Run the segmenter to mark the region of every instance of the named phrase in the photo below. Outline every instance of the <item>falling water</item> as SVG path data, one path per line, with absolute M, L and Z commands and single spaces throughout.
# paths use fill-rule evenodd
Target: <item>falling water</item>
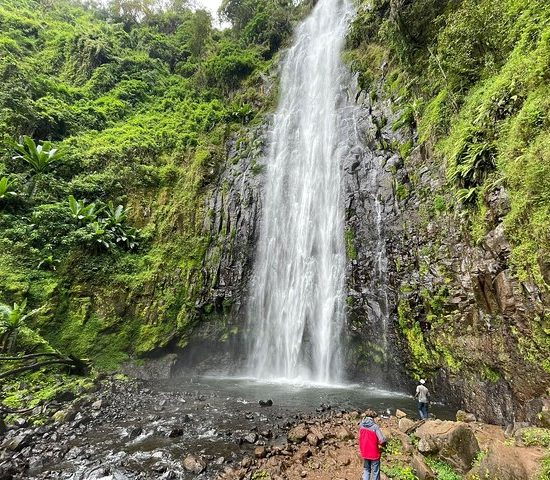
M 248 308 L 249 334 L 248 370 L 256 378 L 334 383 L 338 381 L 341 373 L 340 356 L 340 336 L 345 317 L 344 308 L 345 260 L 344 227 L 344 209 L 341 196 L 341 160 L 344 147 L 341 130 L 343 109 L 342 81 L 346 72 L 341 62 L 341 55 L 348 26 L 353 10 L 347 0 L 319 0 L 309 17 L 298 27 L 293 47 L 288 51 L 282 66 L 281 95 L 270 138 L 262 222 Z

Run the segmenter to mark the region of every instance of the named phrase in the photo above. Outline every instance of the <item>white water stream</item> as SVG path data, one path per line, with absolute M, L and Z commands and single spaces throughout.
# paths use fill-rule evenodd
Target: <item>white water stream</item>
M 341 333 L 345 318 L 345 275 L 344 208 L 341 189 L 341 160 L 346 144 L 342 130 L 345 101 L 342 85 L 347 73 L 341 61 L 341 54 L 353 8 L 347 0 L 319 0 L 310 15 L 297 29 L 294 44 L 283 61 L 279 106 L 274 118 L 270 139 L 260 237 L 257 250 L 248 309 L 249 334 L 248 373 L 261 380 L 304 381 L 320 383 L 338 383 L 341 375 Z

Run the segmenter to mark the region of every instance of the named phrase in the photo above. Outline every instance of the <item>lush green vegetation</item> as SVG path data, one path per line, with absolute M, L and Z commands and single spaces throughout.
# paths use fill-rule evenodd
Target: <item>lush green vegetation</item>
M 550 284 L 550 104 L 550 4 L 542 0 L 425 0 L 398 2 L 375 0 L 358 2 L 358 13 L 349 36 L 347 59 L 358 75 L 360 88 L 389 96 L 402 115 L 393 128 L 409 128 L 417 133 L 419 142 L 431 153 L 432 171 L 445 171 L 446 184 L 441 190 L 417 195 L 427 202 L 422 213 L 445 230 L 445 221 L 469 225 L 472 241 L 479 242 L 502 221 L 512 248 L 510 271 L 521 280 L 537 284 L 546 293 Z M 497 365 L 471 364 L 471 356 L 454 340 L 458 330 L 464 328 L 448 321 L 445 304 L 454 276 L 438 265 L 438 278 L 430 292 L 421 288 L 419 296 L 404 290 L 416 291 L 416 285 L 403 284 L 399 304 L 399 325 L 410 355 L 409 370 L 414 375 L 425 375 L 441 367 L 453 374 L 468 368 L 483 381 L 497 382 L 504 377 Z M 509 330 L 517 340 L 519 353 L 526 361 L 550 371 L 547 360 L 550 350 L 547 312 L 531 318 L 529 334 L 520 334 L 514 326 Z M 420 251 L 420 256 L 434 268 L 442 242 L 435 240 L 429 252 Z M 396 148 L 406 165 L 411 149 L 401 146 Z M 407 193 L 397 184 L 396 193 L 403 201 Z M 420 263 L 420 275 L 429 274 L 428 264 Z M 416 315 L 420 303 L 424 315 Z M 409 166 L 409 175 L 414 176 L 413 168 Z M 437 233 L 444 238 L 446 231 Z
M 269 108 L 273 99 L 259 93 L 263 76 L 269 76 L 276 52 L 290 33 L 292 20 L 301 12 L 288 1 L 257 1 L 225 0 L 221 12 L 235 27 L 222 31 L 214 29 L 208 12 L 191 9 L 185 0 L 164 2 L 116 0 L 103 9 L 77 0 L 5 0 L 0 7 L 0 274 L 0 303 L 42 309 L 23 320 L 26 329 L 68 354 L 92 358 L 99 366 L 110 368 L 131 355 L 145 353 L 170 342 L 185 341 L 185 334 L 196 319 L 195 300 L 201 286 L 204 251 L 212 240 L 202 229 L 207 196 L 226 157 L 226 141 Z M 15 336 L 15 321 L 2 319 L 2 339 L 4 349 L 35 350 Z
M 493 227 L 487 215 L 487 205 L 490 195 L 501 186 L 505 186 L 510 196 L 511 206 L 505 217 L 506 230 L 514 245 L 513 261 L 521 278 L 532 278 L 540 284 L 550 282 L 546 258 L 550 250 L 550 199 L 548 192 L 550 181 L 550 107 L 550 4 L 542 0 L 527 2 L 520 0 L 423 0 L 391 6 L 388 0 L 362 2 L 349 40 L 351 65 L 358 71 L 361 86 L 367 90 L 385 75 L 387 93 L 399 102 L 404 113 L 398 126 L 408 125 L 418 128 L 420 140 L 435 145 L 436 154 L 446 165 L 450 187 L 454 189 L 457 201 L 473 212 L 472 229 L 477 239 Z M 388 68 L 380 69 L 384 61 L 388 62 Z

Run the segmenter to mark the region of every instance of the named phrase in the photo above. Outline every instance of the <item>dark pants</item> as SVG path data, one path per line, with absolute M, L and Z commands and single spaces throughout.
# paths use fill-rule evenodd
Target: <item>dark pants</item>
M 380 480 L 380 460 L 368 460 L 364 459 L 364 465 L 363 480 Z
M 426 402 L 418 402 L 418 409 L 420 416 L 421 419 L 428 419 L 428 403 Z

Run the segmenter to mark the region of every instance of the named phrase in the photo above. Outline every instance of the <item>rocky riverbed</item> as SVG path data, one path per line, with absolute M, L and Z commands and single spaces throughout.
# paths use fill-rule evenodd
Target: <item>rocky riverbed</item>
M 158 383 L 108 377 L 101 380 L 94 391 L 72 400 L 53 402 L 42 409 L 43 425 L 34 426 L 24 417 L 13 419 L 13 424 L 0 431 L 0 479 L 34 478 L 39 479 L 186 479 L 195 478 L 252 479 L 265 478 L 356 479 L 362 470 L 356 443 L 357 424 L 364 413 L 336 404 L 313 405 L 309 410 L 286 406 L 267 398 L 253 403 L 243 395 L 205 388 L 204 384 L 187 383 L 186 389 L 160 387 Z M 444 461 L 473 480 L 475 472 L 498 472 L 497 476 L 480 477 L 491 479 L 535 479 L 542 459 L 547 453 L 543 447 L 531 445 L 536 437 L 543 446 L 545 430 L 534 430 L 521 425 L 510 428 L 506 437 L 503 428 L 473 422 L 472 414 L 461 417 L 462 422 L 432 421 L 423 424 L 409 418 L 405 412 L 393 409 L 400 417 L 384 415 L 379 421 L 390 441 L 384 460 L 386 474 L 391 478 L 404 479 L 415 471 L 419 478 L 436 478 L 432 462 Z

